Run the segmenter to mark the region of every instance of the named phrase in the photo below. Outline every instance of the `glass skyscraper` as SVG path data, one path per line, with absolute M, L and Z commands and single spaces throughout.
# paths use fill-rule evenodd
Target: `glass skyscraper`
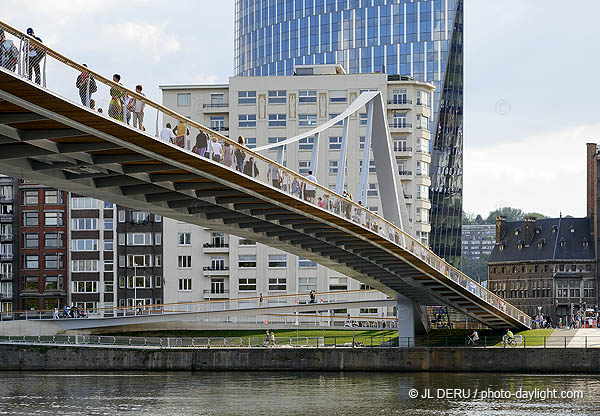
M 234 63 L 236 76 L 293 75 L 294 66 L 300 64 L 340 64 L 350 73 L 384 72 L 390 75 L 409 75 L 418 80 L 432 82 L 436 87 L 433 105 L 431 178 L 430 197 L 432 203 L 430 245 L 434 251 L 456 266 L 460 265 L 462 207 L 463 43 L 463 0 L 235 0 L 235 48 Z

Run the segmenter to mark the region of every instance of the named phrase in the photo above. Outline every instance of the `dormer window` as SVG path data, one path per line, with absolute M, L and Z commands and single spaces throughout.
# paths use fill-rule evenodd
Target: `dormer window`
M 566 240 L 561 240 L 560 242 L 560 246 L 562 247 L 566 247 L 567 243 Z
M 554 225 L 552 227 L 552 233 L 556 233 L 557 231 L 557 227 L 558 226 Z
M 537 244 L 538 249 L 542 249 L 544 245 L 545 244 L 541 241 L 540 240 Z
M 589 247 L 589 241 L 585 240 L 582 241 L 582 246 L 585 247 Z
M 520 228 L 516 228 L 514 232 L 514 235 L 517 236 L 518 236 L 520 232 Z
M 504 249 L 504 245 L 499 245 L 499 251 L 503 251 Z
M 575 230 L 574 226 L 571 226 L 570 228 L 570 232 L 573 233 L 575 232 Z
M 524 245 L 521 243 L 519 243 L 517 247 L 519 249 L 517 250 L 522 250 Z

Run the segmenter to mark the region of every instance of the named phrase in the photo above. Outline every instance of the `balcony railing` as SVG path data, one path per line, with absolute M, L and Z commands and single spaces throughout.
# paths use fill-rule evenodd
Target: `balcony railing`
M 0 256 L 0 260 L 4 261 L 8 260 L 12 260 L 13 258 L 13 253 L 1 253 Z
M 12 202 L 13 200 L 13 196 L 11 195 L 0 195 L 0 202 L 7 203 Z
M 230 105 L 227 103 L 211 103 L 207 104 L 203 104 L 203 108 L 226 108 Z
M 11 234 L 4 234 L 0 235 L 0 241 L 3 242 L 9 242 L 13 241 L 13 235 Z
M 3 222 L 12 222 L 13 220 L 13 214 L 0 214 L 0 221 Z
M 228 295 L 229 293 L 229 289 L 224 289 L 220 291 L 216 290 L 217 291 L 214 291 L 210 289 L 204 289 L 203 293 L 204 293 L 205 297 L 207 295 L 212 296 L 217 295 Z
M 229 131 L 229 127 L 227 126 L 211 126 L 210 128 L 215 131 Z
M 395 146 L 394 151 L 399 152 L 403 152 L 405 153 L 412 152 L 412 147 L 396 147 Z
M 211 243 L 205 243 L 204 245 L 203 243 L 203 248 L 229 248 L 229 244 L 227 243 L 217 243 L 219 244 Z
M 412 176 L 412 171 L 406 170 L 399 170 L 399 175 L 402 176 Z
M 409 194 L 404 194 L 404 198 L 407 199 L 412 199 L 413 196 Z
M 403 98 L 405 99 L 396 99 L 388 100 L 388 105 L 399 105 L 412 104 L 412 100 L 407 99 Z
M 213 266 L 204 266 L 203 269 L 203 271 L 227 271 L 229 270 L 229 266 L 221 266 L 217 267 Z
M 389 126 L 391 128 L 400 128 L 398 129 L 405 128 L 412 128 L 412 124 L 410 123 L 405 123 L 397 122 L 395 123 L 390 123 Z
M 12 280 L 14 275 L 13 276 L 13 272 L 3 272 L 5 273 L 0 273 L 0 279 L 8 279 Z

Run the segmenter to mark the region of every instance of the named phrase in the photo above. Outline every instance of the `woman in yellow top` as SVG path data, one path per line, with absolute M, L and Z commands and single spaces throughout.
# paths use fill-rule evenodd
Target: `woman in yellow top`
M 125 93 L 123 89 L 113 86 L 110 90 L 111 100 L 110 100 L 108 112 L 110 117 L 123 122 L 123 104 Z M 121 78 L 119 74 L 113 74 L 113 81 L 120 84 L 120 80 Z
M 188 136 L 190 133 L 183 121 L 180 121 L 178 125 L 173 129 L 173 131 L 175 135 L 174 143 L 178 146 L 182 148 L 185 147 L 185 140 L 186 132 Z

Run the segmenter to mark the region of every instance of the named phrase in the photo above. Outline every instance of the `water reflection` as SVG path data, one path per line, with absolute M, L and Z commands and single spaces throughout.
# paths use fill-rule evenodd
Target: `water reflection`
M 0 414 L 114 415 L 147 412 L 151 414 L 194 415 L 368 415 L 380 414 L 463 415 L 597 415 L 595 396 L 600 389 L 600 376 L 573 375 L 569 376 L 541 375 L 461 374 L 427 373 L 216 373 L 148 373 L 118 374 L 92 373 L 81 374 L 35 373 L 3 373 L 0 388 Z M 550 389 L 583 391 L 583 399 L 532 399 L 469 399 L 451 398 L 439 399 L 409 398 L 409 389 L 415 389 L 422 394 L 428 389 L 435 398 L 438 389 L 456 389 L 472 392 L 486 390 L 534 391 Z

